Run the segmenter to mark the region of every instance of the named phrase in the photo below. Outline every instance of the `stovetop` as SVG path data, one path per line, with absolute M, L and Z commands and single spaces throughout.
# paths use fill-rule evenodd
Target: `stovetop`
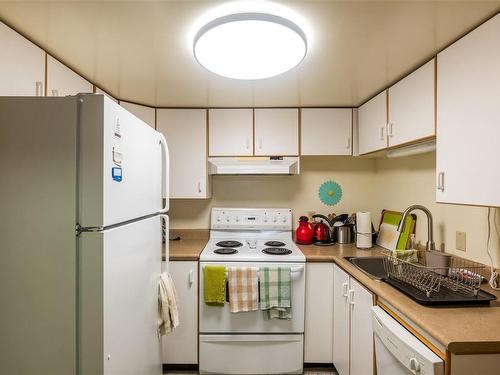
M 219 262 L 272 262 L 276 263 L 305 262 L 305 257 L 292 240 L 292 214 L 290 209 L 234 208 L 212 208 L 210 239 L 200 256 L 200 261 Z
M 293 262 L 305 262 L 305 257 L 297 246 L 291 240 L 275 239 L 255 239 L 250 238 L 236 240 L 242 244 L 240 246 L 226 247 L 218 245 L 223 239 L 218 238 L 214 239 L 210 239 L 206 246 L 200 255 L 200 261 L 221 262 L 282 262 L 286 263 Z M 282 246 L 275 246 L 265 245 L 270 241 L 278 241 L 285 244 Z M 284 254 L 270 254 L 264 251 L 268 249 L 278 249 L 270 252 L 276 251 Z M 236 241 L 232 237 L 229 241 Z

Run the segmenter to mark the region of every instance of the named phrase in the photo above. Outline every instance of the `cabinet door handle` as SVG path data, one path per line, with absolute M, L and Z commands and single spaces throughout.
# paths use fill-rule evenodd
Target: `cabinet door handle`
M 351 146 L 351 138 L 349 137 L 347 137 L 346 143 L 346 147 L 348 150 Z
M 59 96 L 58 91 L 57 89 L 52 89 L 52 96 Z
M 438 182 L 437 189 L 443 192 L 444 192 L 444 172 L 439 172 L 438 177 Z
M 259 137 L 259 149 L 262 149 L 262 137 Z
M 246 140 L 246 149 L 248 150 L 250 146 L 249 138 L 247 135 Z
M 36 96 L 43 96 L 43 85 L 41 81 L 36 81 Z
M 192 286 L 194 282 L 193 274 L 194 276 L 193 270 L 189 270 L 188 277 L 188 281 L 189 287 L 193 287 Z
M 197 187 L 198 185 L 198 193 L 201 193 L 202 191 L 201 186 L 201 182 L 198 182 Z
M 348 292 L 349 296 L 348 300 L 350 305 L 354 305 L 355 304 L 354 297 L 355 290 L 351 289 Z
M 379 132 L 379 138 L 381 141 L 385 140 L 384 135 L 384 127 L 380 127 Z
M 347 282 L 342 284 L 342 293 L 343 297 L 348 297 L 348 284 Z
M 388 137 L 393 137 L 393 123 L 391 122 L 387 124 L 388 128 L 387 134 L 388 132 Z

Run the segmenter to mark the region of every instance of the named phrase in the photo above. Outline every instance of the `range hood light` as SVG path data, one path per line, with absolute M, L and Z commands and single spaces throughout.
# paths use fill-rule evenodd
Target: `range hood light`
M 199 63 L 208 70 L 218 75 L 234 79 L 253 80 L 272 77 L 283 73 L 295 67 L 304 59 L 307 49 L 307 41 L 305 33 L 298 25 L 283 17 L 265 13 L 237 13 L 218 18 L 208 23 L 199 30 L 194 38 L 193 48 L 194 56 Z

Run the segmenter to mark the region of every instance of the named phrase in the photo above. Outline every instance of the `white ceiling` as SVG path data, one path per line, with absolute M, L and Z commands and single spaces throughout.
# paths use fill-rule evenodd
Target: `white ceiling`
M 307 56 L 300 66 L 278 77 L 259 81 L 238 81 L 220 77 L 208 72 L 196 63 L 190 50 L 189 37 L 198 21 L 208 14 L 213 16 L 222 5 L 224 11 L 234 5 L 224 1 L 49 1 L 0 1 L 0 18 L 27 36 L 90 80 L 120 99 L 156 106 L 356 106 L 426 61 L 448 44 L 500 10 L 500 1 L 280 1 L 270 5 L 277 7 L 286 6 L 295 18 L 299 19 L 310 33 L 311 44 Z M 249 5 L 260 7 L 262 2 L 254 2 Z

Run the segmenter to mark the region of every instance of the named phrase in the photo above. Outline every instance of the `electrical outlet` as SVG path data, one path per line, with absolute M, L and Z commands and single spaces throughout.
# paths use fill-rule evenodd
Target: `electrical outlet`
M 466 232 L 460 231 L 456 231 L 456 248 L 457 250 L 466 251 Z

